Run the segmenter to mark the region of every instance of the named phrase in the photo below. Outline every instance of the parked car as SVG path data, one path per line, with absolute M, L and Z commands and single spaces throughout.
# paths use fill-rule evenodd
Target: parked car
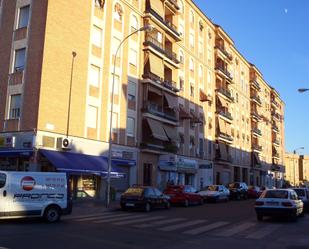
M 298 198 L 297 194 L 294 190 L 290 189 L 277 189 L 275 190 L 265 190 L 262 194 L 259 199 L 256 200 L 255 207 L 256 214 L 259 221 L 262 221 L 264 216 L 286 216 L 296 220 L 298 216 L 303 215 L 303 202 Z
M 242 199 L 247 199 L 248 197 L 248 187 L 246 183 L 244 182 L 233 182 L 235 183 L 230 183 L 228 186 L 228 188 L 230 192 L 230 198 L 233 199 L 239 200 Z
M 250 185 L 248 188 L 248 198 L 251 198 L 255 199 L 259 197 L 260 195 L 259 196 L 260 188 L 258 186 Z
M 301 199 L 303 201 L 304 205 L 304 210 L 305 212 L 309 212 L 309 189 L 305 188 L 293 188 L 293 189 L 297 194 L 300 200 Z
M 270 189 L 268 187 L 264 186 L 260 187 L 260 190 L 258 192 L 258 196 L 259 198 L 264 191 Z
M 203 197 L 204 201 L 216 201 L 214 202 L 223 201 L 227 201 L 229 200 L 230 192 L 225 186 L 221 185 L 211 185 L 199 192 L 198 193 Z
M 192 204 L 203 204 L 203 197 L 199 194 L 198 194 L 196 189 L 193 187 L 189 185 L 171 185 L 173 186 L 168 186 L 164 193 L 165 194 L 169 196 L 170 196 L 170 200 L 171 204 L 181 204 L 187 207 Z
M 164 208 L 169 209 L 170 207 L 170 198 L 157 189 L 149 186 L 135 186 L 128 189 L 121 195 L 120 204 L 122 210 L 135 209 L 140 209 L 145 211 L 148 212 L 152 209 L 157 208 Z

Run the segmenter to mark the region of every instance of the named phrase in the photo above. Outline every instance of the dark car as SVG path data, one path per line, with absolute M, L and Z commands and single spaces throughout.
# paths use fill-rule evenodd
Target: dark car
M 228 186 L 229 191 L 230 189 L 230 198 L 233 199 L 239 200 L 243 199 L 247 199 L 248 197 L 248 187 L 246 183 L 244 182 L 233 182 L 235 183 L 230 183 Z
M 122 210 L 135 209 L 139 209 L 148 212 L 152 209 L 157 208 L 164 208 L 169 209 L 170 207 L 170 198 L 157 189 L 153 187 L 145 186 L 137 186 L 133 187 L 128 188 L 126 192 L 121 195 L 120 204 Z
M 260 188 L 257 186 L 250 185 L 248 188 L 248 198 L 252 198 L 255 199 L 259 197 Z
M 293 189 L 297 194 L 299 199 L 301 199 L 304 205 L 304 210 L 305 212 L 309 212 L 309 190 L 306 188 L 293 188 Z
M 203 197 L 199 194 L 198 194 L 196 189 L 194 187 L 187 185 L 170 185 L 163 193 L 169 196 L 170 196 L 170 200 L 171 204 L 179 204 L 183 205 L 187 207 L 192 204 L 203 204 Z

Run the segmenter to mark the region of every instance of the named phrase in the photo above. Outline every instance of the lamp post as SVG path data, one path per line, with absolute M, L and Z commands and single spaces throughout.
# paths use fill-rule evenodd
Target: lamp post
M 293 170 L 294 180 L 293 185 L 295 186 L 296 181 L 296 177 L 295 173 L 296 175 L 295 162 L 293 157 Z M 304 148 L 305 147 L 300 147 L 296 149 L 293 151 L 294 156 L 296 154 L 297 150 L 303 150 Z
M 300 93 L 303 93 L 307 91 L 309 91 L 309 89 L 305 88 L 302 88 L 298 89 L 299 94 Z
M 126 40 L 130 37 L 139 32 L 146 31 L 146 32 L 150 32 L 153 30 L 153 26 L 149 25 L 146 25 L 131 33 L 122 40 L 118 46 L 115 55 L 114 63 L 113 67 L 112 86 L 111 106 L 110 118 L 109 135 L 109 140 L 108 159 L 108 166 L 107 181 L 106 200 L 106 207 L 108 208 L 110 204 L 110 197 L 111 183 L 111 179 L 112 151 L 112 128 L 113 108 L 114 89 L 115 75 L 116 65 L 116 61 L 117 55 L 121 47 Z

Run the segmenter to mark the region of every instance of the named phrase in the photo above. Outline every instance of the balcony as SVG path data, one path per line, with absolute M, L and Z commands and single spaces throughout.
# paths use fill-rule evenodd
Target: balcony
M 177 113 L 172 110 L 167 110 L 169 109 L 162 110 L 164 109 L 157 104 L 148 101 L 144 103 L 144 107 L 142 109 L 143 112 L 151 114 L 161 118 L 166 119 L 173 122 L 178 122 L 178 119 L 176 114 Z
M 280 159 L 280 156 L 278 152 L 273 152 L 272 157 L 276 159 Z
M 226 159 L 224 156 L 220 155 L 221 154 L 217 152 L 215 156 L 215 160 L 218 161 L 222 161 L 228 163 L 232 163 L 233 161 L 233 160 L 232 156 L 228 154 Z
M 165 142 L 154 139 L 145 139 L 140 145 L 141 150 L 145 150 L 156 151 L 159 153 L 157 154 L 171 153 L 177 153 L 178 151 L 178 147 L 173 143 L 169 142 Z
M 234 98 L 233 98 L 230 90 L 226 88 L 219 88 L 217 89 L 218 93 L 220 93 L 226 97 L 229 101 L 234 102 Z
M 278 121 L 281 121 L 281 117 L 280 116 L 277 112 L 273 111 L 272 113 L 271 111 L 272 116 Z
M 257 81 L 258 80 L 254 79 L 249 82 L 251 82 L 251 86 L 252 86 L 259 91 L 261 90 L 260 85 Z
M 278 108 L 279 108 L 279 106 L 278 102 L 273 99 L 272 98 L 271 103 L 272 105 Z
M 17 71 L 11 74 L 9 74 L 8 81 L 9 85 L 15 85 L 22 84 L 23 80 L 24 70 L 20 71 Z
M 159 52 L 163 54 L 168 58 L 174 62 L 174 63 L 179 64 L 180 62 L 177 57 L 177 55 L 176 53 L 165 49 L 162 43 L 159 42 L 156 38 L 149 35 L 147 35 L 145 39 L 144 46 L 149 46 L 153 48 Z
M 168 5 L 172 8 L 176 10 L 177 11 L 181 10 L 180 9 L 180 8 L 176 0 L 167 0 L 166 3 Z
M 149 6 L 147 6 L 146 9 L 146 14 L 151 14 L 153 16 L 163 24 L 172 35 L 179 41 L 181 40 L 181 38 L 180 34 L 177 30 L 177 27 L 169 21 L 166 20 L 154 10 Z
M 274 131 L 278 133 L 279 132 L 279 128 L 275 125 L 272 125 L 273 132 Z
M 218 139 L 228 143 L 232 143 L 234 140 L 234 138 L 232 136 L 219 132 Z
M 231 113 L 225 110 L 221 110 L 217 111 L 217 114 L 224 118 L 224 119 L 228 119 L 226 120 L 230 122 L 233 121 L 233 118 L 231 114 Z
M 259 129 L 255 127 L 252 129 L 252 132 L 253 134 L 258 136 L 262 136 L 262 131 Z
M 216 66 L 215 69 L 216 70 L 220 73 L 224 75 L 226 78 L 227 79 L 230 81 L 234 80 L 233 79 L 233 78 L 230 72 L 222 67 L 223 66 Z
M 262 104 L 260 97 L 257 95 L 252 95 L 251 98 L 251 100 L 255 101 L 255 102 L 261 106 Z
M 279 146 L 280 146 L 280 141 L 278 139 L 274 139 L 273 142 L 274 145 Z
M 253 150 L 257 152 L 261 152 L 263 148 L 262 146 L 255 144 L 253 144 L 252 147 Z
M 256 112 L 258 111 L 252 110 L 251 113 L 252 118 L 258 120 L 258 121 L 261 120 L 261 116 Z
M 273 171 L 279 172 L 283 172 L 283 171 L 282 167 L 278 166 L 280 165 L 272 164 L 270 170 Z
M 231 61 L 233 60 L 233 58 L 231 54 L 226 51 L 224 47 L 220 46 L 215 46 L 215 49 L 217 49 L 227 58 Z
M 180 90 L 181 89 L 177 88 L 177 83 L 173 81 L 170 81 L 162 79 L 158 76 L 150 72 L 148 72 L 142 75 L 143 79 L 149 79 L 159 85 L 175 93 L 179 92 Z

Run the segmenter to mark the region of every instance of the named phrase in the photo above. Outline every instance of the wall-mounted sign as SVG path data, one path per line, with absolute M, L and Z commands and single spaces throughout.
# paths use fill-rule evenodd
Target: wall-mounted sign
M 9 136 L 7 137 L 0 137 L 0 147 L 5 148 L 13 148 L 15 147 L 15 143 L 16 137 L 14 136 Z

